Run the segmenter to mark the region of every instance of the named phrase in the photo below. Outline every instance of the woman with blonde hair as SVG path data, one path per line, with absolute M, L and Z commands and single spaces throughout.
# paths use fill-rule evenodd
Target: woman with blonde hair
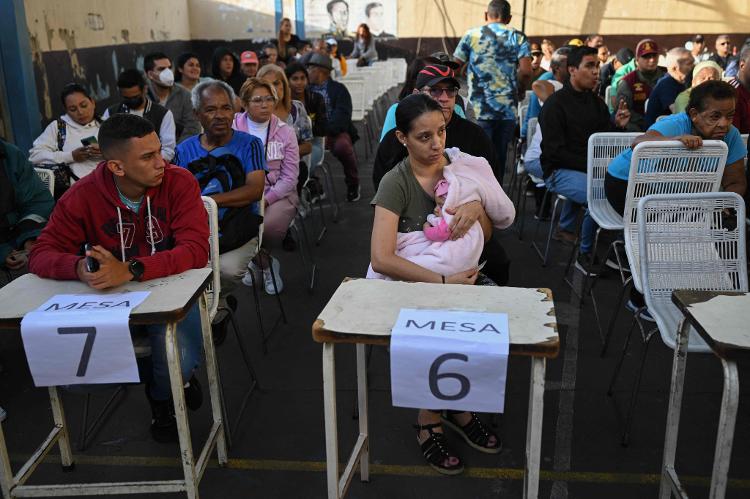
M 301 41 L 298 36 L 292 33 L 292 24 L 289 18 L 283 18 L 280 23 L 276 45 L 278 49 L 278 59 L 286 64 L 297 54 Z
M 264 191 L 265 205 L 263 232 L 263 245 L 275 246 L 282 242 L 295 215 L 298 203 L 297 186 L 299 171 L 299 151 L 295 134 L 293 128 L 273 114 L 279 100 L 276 91 L 272 84 L 259 77 L 246 79 L 240 91 L 240 96 L 245 112 L 235 114 L 233 128 L 256 136 L 263 142 L 267 167 L 266 181 Z M 265 289 L 268 294 L 274 294 L 275 290 L 270 269 L 272 265 L 276 278 L 276 291 L 281 292 L 283 285 L 280 277 L 278 260 L 272 257 L 269 265 L 264 262 L 250 262 L 249 271 L 259 273 L 262 266 Z M 259 268 L 258 263 L 264 263 Z

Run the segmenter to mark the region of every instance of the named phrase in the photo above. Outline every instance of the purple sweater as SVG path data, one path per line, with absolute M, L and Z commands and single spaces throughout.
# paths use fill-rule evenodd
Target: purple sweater
M 296 193 L 299 171 L 299 150 L 296 135 L 294 129 L 272 114 L 269 126 L 270 130 L 266 148 L 267 173 L 264 193 L 266 202 L 270 205 L 281 199 Z M 248 133 L 247 112 L 235 114 L 233 125 L 234 129 Z

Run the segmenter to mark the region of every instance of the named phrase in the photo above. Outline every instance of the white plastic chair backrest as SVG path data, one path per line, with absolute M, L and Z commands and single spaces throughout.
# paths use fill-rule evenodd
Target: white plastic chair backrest
M 613 86 L 609 85 L 605 88 L 604 98 L 604 102 L 609 106 L 610 105 L 612 96 L 611 97 L 612 87 Z
M 208 266 L 213 270 L 212 283 L 206 288 L 207 300 L 207 306 L 209 314 L 209 319 L 213 320 L 218 310 L 220 290 L 220 272 L 219 239 L 218 207 L 215 201 L 211 197 L 202 196 L 203 203 L 207 213 L 210 233 L 209 238 L 209 259 Z
M 526 90 L 524 94 L 524 98 L 523 99 L 519 104 L 521 106 L 528 106 L 530 102 L 531 96 L 534 92 L 531 90 Z
M 743 141 L 744 146 L 747 147 L 748 142 L 748 138 L 750 134 L 744 133 L 746 134 L 741 134 L 741 137 Z
M 348 79 L 342 81 L 345 85 L 351 96 L 352 102 L 352 121 L 359 121 L 364 118 L 365 110 L 365 99 L 366 85 L 364 80 Z
M 635 138 L 641 135 L 641 133 L 604 132 L 591 134 L 588 141 L 587 158 L 587 198 L 588 206 L 593 218 L 601 225 L 606 225 L 603 220 L 621 218 L 608 202 L 604 190 L 604 179 L 609 164 L 618 155 L 629 148 Z
M 529 119 L 527 126 L 526 140 L 527 148 L 531 142 L 534 136 L 538 123 L 538 118 L 534 117 Z
M 645 196 L 659 194 L 691 194 L 719 191 L 727 157 L 727 145 L 722 141 L 711 140 L 703 142 L 702 148 L 689 150 L 680 141 L 654 141 L 640 143 L 634 148 L 631 161 L 623 221 L 627 256 L 631 267 L 634 286 L 642 292 L 640 271 L 637 214 L 638 201 Z
M 519 107 L 518 119 L 518 123 L 522 124 L 526 115 L 528 111 L 529 106 L 527 105 L 523 105 Z
M 640 270 L 643 280 L 643 291 L 649 311 L 657 322 L 662 339 L 667 346 L 675 349 L 677 328 L 682 315 L 671 299 L 672 291 L 677 290 L 748 292 L 745 227 L 742 221 L 745 216 L 745 205 L 741 197 L 734 193 L 720 193 L 716 192 L 685 195 L 651 195 L 640 199 L 637 209 L 638 227 L 640 235 Z M 696 332 L 692 330 L 688 345 L 689 351 L 709 352 L 709 348 Z M 737 219 L 727 225 L 723 214 L 726 210 L 736 213 Z
M 54 174 L 52 170 L 40 168 L 33 168 L 40 179 L 45 185 L 49 190 L 51 195 L 54 197 Z
M 325 162 L 326 148 L 326 137 L 324 136 L 322 137 L 314 137 L 314 141 L 320 140 L 322 152 L 319 162 L 314 166 L 319 166 Z

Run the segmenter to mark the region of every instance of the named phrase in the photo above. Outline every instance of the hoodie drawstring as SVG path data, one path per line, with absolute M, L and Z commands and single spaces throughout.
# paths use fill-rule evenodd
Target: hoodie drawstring
M 122 217 L 120 209 L 118 205 L 116 208 L 118 215 L 118 225 L 117 229 L 120 237 L 121 257 L 122 262 L 126 262 L 125 255 L 124 232 L 123 227 Z
M 147 239 L 151 246 L 151 256 L 156 253 L 154 237 L 153 223 L 151 211 L 150 197 L 146 195 L 148 220 L 148 228 Z M 116 206 L 118 217 L 118 225 L 117 229 L 120 237 L 121 259 L 124 263 L 126 261 L 125 248 L 122 214 L 119 206 Z
M 151 255 L 154 255 L 156 251 L 155 248 L 154 236 L 152 216 L 151 215 L 151 210 L 150 197 L 146 196 L 147 205 L 148 221 L 148 239 L 151 245 Z

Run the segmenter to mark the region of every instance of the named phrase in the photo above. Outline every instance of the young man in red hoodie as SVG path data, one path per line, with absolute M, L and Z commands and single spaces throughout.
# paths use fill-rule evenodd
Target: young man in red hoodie
M 166 163 L 160 154 L 161 144 L 150 122 L 136 115 L 116 114 L 102 124 L 98 138 L 104 161 L 89 175 L 74 184 L 59 201 L 31 253 L 29 264 L 30 271 L 42 277 L 64 280 L 78 279 L 96 289 L 108 289 L 132 280 L 148 280 L 206 266 L 209 252 L 207 215 L 201 200 L 198 183 L 189 171 Z M 175 441 L 177 437 L 166 357 L 164 324 L 130 329 L 133 334 L 147 336 L 151 347 L 150 365 L 139 365 L 152 411 L 151 433 L 156 441 Z M 201 361 L 201 330 L 198 309 L 195 305 L 178 328 L 183 379 L 190 379 L 186 387 L 187 406 L 196 410 L 202 402 L 201 390 L 193 373 Z M 99 271 L 86 271 L 85 256 L 91 256 L 99 262 Z M 87 243 L 93 247 L 89 252 L 82 250 Z

